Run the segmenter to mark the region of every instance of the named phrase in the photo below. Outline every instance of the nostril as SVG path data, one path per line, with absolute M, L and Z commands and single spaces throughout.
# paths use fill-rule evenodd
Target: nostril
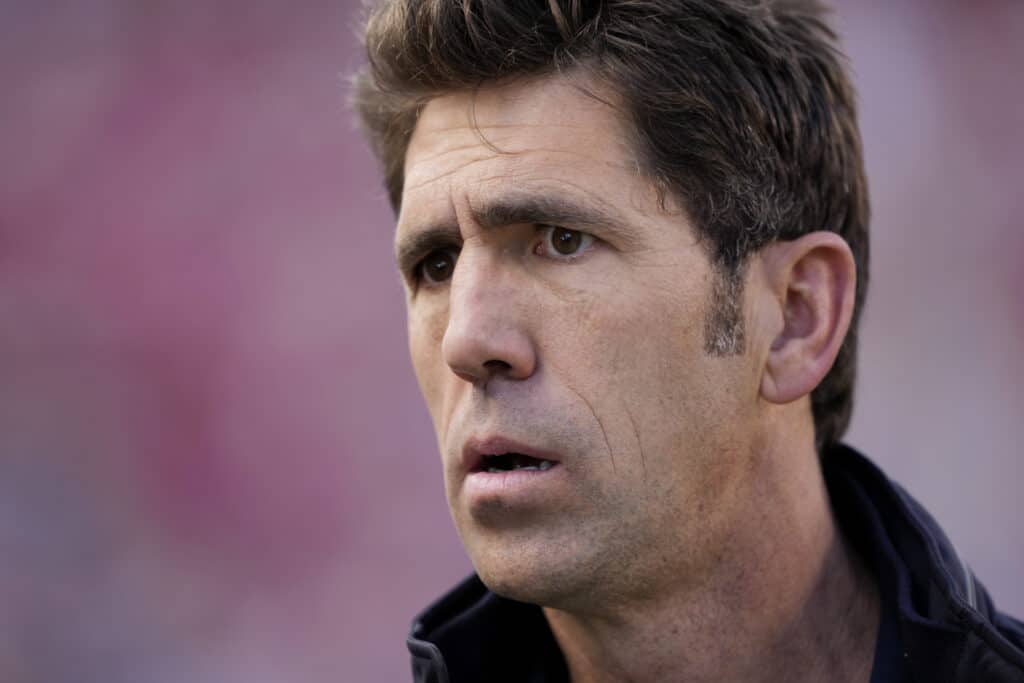
M 510 370 L 511 366 L 508 362 L 495 359 L 487 361 L 483 364 L 485 368 L 493 372 L 496 371 L 501 371 Z
M 470 374 L 459 370 L 453 369 L 454 374 L 464 381 L 471 384 L 476 384 L 481 381 L 480 377 L 474 374 Z

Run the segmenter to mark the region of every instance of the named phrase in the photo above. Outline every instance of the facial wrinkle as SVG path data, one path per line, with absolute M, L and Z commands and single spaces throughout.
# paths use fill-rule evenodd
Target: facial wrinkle
M 472 130 L 482 144 L 494 153 L 498 155 L 504 155 L 508 154 L 499 148 L 486 137 L 478 122 L 476 110 L 476 105 L 479 92 L 481 86 L 477 86 L 473 91 L 469 99 L 467 110 L 467 116 Z
M 627 416 L 631 425 L 635 437 L 643 471 L 643 477 L 646 484 L 647 475 L 646 460 L 637 425 L 633 416 L 627 405 L 623 403 L 623 409 Z
M 430 177 L 425 179 L 416 179 L 416 182 L 411 182 L 407 183 L 404 194 L 407 196 L 415 192 L 424 190 L 432 184 L 452 177 L 476 164 L 489 161 L 488 157 L 480 157 L 474 159 L 464 160 L 451 169 L 446 170 L 443 172 L 434 174 Z
M 601 431 L 612 466 L 613 472 L 617 472 L 616 463 L 613 450 L 610 444 L 603 422 L 596 412 L 592 404 L 579 392 L 569 384 L 565 383 L 566 388 L 579 397 L 581 401 L 585 404 L 598 424 Z

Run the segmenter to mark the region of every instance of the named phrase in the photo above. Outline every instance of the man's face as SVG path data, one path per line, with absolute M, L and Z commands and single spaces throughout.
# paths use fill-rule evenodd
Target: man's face
M 701 581 L 739 523 L 746 482 L 753 480 L 747 455 L 755 431 L 759 372 L 750 355 L 715 356 L 705 352 L 705 322 L 716 275 L 683 210 L 661 206 L 652 183 L 640 171 L 617 112 L 558 76 L 436 98 L 423 109 L 406 156 L 404 195 L 397 232 L 397 250 L 407 285 L 409 336 L 413 365 L 437 432 L 449 505 L 458 532 L 481 578 L 496 592 L 525 601 L 554 606 L 584 605 L 594 594 L 657 595 L 662 582 Z

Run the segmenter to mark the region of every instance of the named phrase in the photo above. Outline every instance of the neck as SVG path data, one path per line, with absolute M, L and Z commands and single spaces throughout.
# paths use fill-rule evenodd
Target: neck
M 679 581 L 679 591 L 652 600 L 584 613 L 545 608 L 545 614 L 565 657 L 573 683 L 676 681 L 709 683 L 715 681 L 829 681 L 866 683 L 870 676 L 879 619 L 879 599 L 872 575 L 840 535 L 832 514 L 814 449 L 802 475 L 789 469 L 775 480 L 758 471 L 750 509 L 741 530 L 726 542 L 715 570 L 702 582 Z

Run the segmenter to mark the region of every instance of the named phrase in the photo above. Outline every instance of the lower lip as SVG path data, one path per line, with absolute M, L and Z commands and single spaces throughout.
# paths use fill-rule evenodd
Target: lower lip
M 546 494 L 554 493 L 553 489 L 562 478 L 564 467 L 558 464 L 546 470 L 528 470 L 522 469 L 496 472 L 480 471 L 471 472 L 465 479 L 463 492 L 471 506 L 491 502 L 499 502 L 507 505 L 518 503 L 524 504 L 544 498 Z

